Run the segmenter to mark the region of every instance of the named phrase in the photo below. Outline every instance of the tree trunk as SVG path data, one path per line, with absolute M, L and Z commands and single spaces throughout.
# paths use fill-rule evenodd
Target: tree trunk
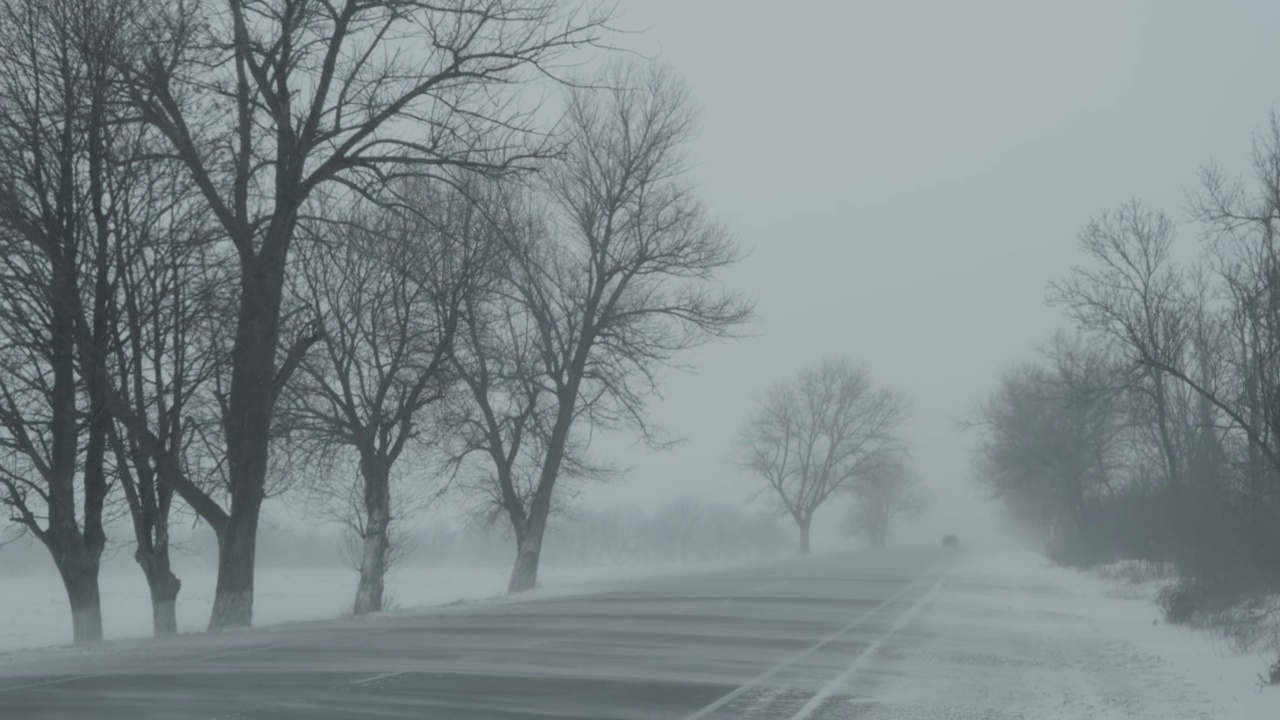
M 75 313 L 71 305 L 79 290 L 74 265 L 69 266 L 64 260 L 54 262 L 51 288 L 55 296 L 52 305 L 49 344 L 52 351 L 50 401 L 51 440 L 48 452 L 50 475 L 46 500 L 48 528 L 41 539 L 50 552 L 67 591 L 73 622 L 73 640 L 76 644 L 100 641 L 103 634 L 98 581 L 99 563 L 105 540 L 101 517 L 107 487 L 98 442 L 105 424 L 103 418 L 90 415 L 90 446 L 82 466 L 78 466 L 78 449 L 80 433 L 76 400 L 77 384 L 75 377 Z M 75 508 L 78 494 L 84 502 L 83 531 L 77 522 Z M 77 474 L 82 478 L 82 491 L 76 492 Z
M 359 583 L 354 603 L 354 614 L 359 615 L 384 610 L 385 575 L 390 548 L 389 528 L 390 524 L 390 507 L 389 474 L 378 467 L 367 466 L 362 471 L 364 483 L 365 521 Z
M 135 557 L 143 572 L 149 586 L 153 615 L 153 636 L 158 637 L 169 637 L 177 634 L 176 609 L 176 600 L 181 588 L 181 581 L 172 573 L 168 551 L 167 528 L 157 528 L 157 540 L 146 537 L 139 538 L 151 545 L 150 549 L 139 548 Z
M 871 526 L 871 546 L 875 549 L 882 549 L 886 547 L 887 543 L 887 524 L 882 520 L 878 520 Z
M 801 518 L 797 520 L 800 533 L 800 553 L 803 555 L 810 555 L 810 532 L 811 518 Z
M 545 458 L 534 500 L 531 505 L 525 528 L 525 536 L 521 543 L 509 583 L 509 593 L 516 593 L 531 589 L 536 586 L 537 576 L 545 528 L 550 510 L 551 499 L 568 440 L 577 396 L 579 375 L 572 380 L 559 398 L 559 409 L 548 444 Z
M 523 538 L 519 543 L 517 556 L 509 582 L 508 592 L 513 594 L 532 589 L 536 586 L 542 543 L 548 514 L 547 510 L 535 502 L 525 525 Z
M 252 619 L 256 535 L 261 504 L 264 497 L 272 417 L 278 390 L 275 363 L 278 341 L 283 279 L 283 258 L 260 257 L 243 261 L 236 334 L 232 357 L 232 373 L 224 429 L 226 436 L 229 484 L 232 492 L 232 501 L 225 525 L 219 532 L 219 567 L 215 599 L 209 625 L 210 631 L 249 627 Z
M 382 611 L 384 607 L 384 598 L 386 559 L 389 547 L 389 543 L 384 523 L 382 531 L 369 530 L 364 537 L 359 582 L 354 603 L 354 614 L 359 615 Z
M 232 512 L 225 527 L 219 535 L 219 562 L 214 604 L 209 624 L 210 632 L 249 627 L 252 623 L 252 615 L 256 537 L 260 504 L 260 500 L 251 507 L 238 508 Z
M 181 582 L 171 571 L 148 579 L 151 597 L 153 614 L 153 633 L 155 637 L 170 637 L 177 634 L 176 608 L 176 600 L 181 587 Z
M 81 557 L 67 560 L 59 564 L 59 570 L 67 593 L 73 620 L 73 643 L 80 644 L 101 641 L 103 637 L 103 628 L 98 580 L 98 562 L 94 559 Z

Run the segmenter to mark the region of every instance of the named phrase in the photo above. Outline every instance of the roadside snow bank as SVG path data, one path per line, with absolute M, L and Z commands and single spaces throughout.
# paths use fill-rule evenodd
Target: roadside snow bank
M 1183 683 L 1178 690 L 1190 704 L 1182 708 L 1189 716 L 1245 720 L 1273 720 L 1280 717 L 1280 690 L 1261 687 L 1258 678 L 1269 664 L 1269 657 L 1263 652 L 1238 653 L 1226 641 L 1202 630 L 1166 624 L 1151 598 L 1166 581 L 1157 569 L 1139 577 L 1126 598 L 1116 596 L 1118 578 L 1113 574 L 1107 576 L 1055 566 L 1042 557 L 1028 553 L 1005 553 L 967 558 L 963 571 L 996 581 L 1017 582 L 1024 591 L 1006 599 L 991 596 L 992 603 L 1015 615 L 1035 614 L 1047 618 L 1057 615 L 1065 620 L 1056 628 L 1070 627 L 1076 632 L 1088 629 L 1088 637 L 1108 643 L 1111 651 L 1099 656 L 1100 666 L 1095 674 L 1112 673 L 1150 680 L 1165 674 Z M 1133 649 L 1127 659 L 1123 653 L 1125 648 Z
M 901 720 L 1273 720 L 1280 718 L 1280 689 L 1261 689 L 1256 677 L 1266 667 L 1261 657 L 1234 655 L 1203 633 L 1162 623 L 1157 606 L 1146 600 L 1119 598 L 1108 594 L 1109 579 L 1056 566 L 1029 552 L 966 555 L 947 573 L 937 597 L 902 631 L 891 637 L 861 674 L 844 689 L 843 715 L 829 713 L 820 717 L 879 717 Z

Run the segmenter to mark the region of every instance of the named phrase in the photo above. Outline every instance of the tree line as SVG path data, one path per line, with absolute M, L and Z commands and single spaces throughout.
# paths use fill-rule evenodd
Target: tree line
M 66 586 L 77 643 L 103 636 L 97 576 L 111 517 L 127 515 L 140 569 L 150 587 L 157 635 L 173 634 L 180 584 L 169 555 L 173 513 L 189 508 L 217 537 L 218 569 L 211 631 L 251 625 L 257 532 L 264 502 L 290 491 L 319 497 L 357 532 L 357 613 L 381 609 L 397 520 L 444 492 L 459 493 L 510 527 L 515 559 L 509 589 L 533 588 L 550 517 L 565 506 L 564 486 L 611 472 L 588 454 L 592 431 L 627 427 L 658 443 L 644 413 L 662 371 L 692 347 L 732 336 L 752 315 L 752 302 L 720 285 L 719 273 L 741 257 L 733 238 L 709 216 L 686 172 L 697 120 L 688 91 L 670 69 L 645 61 L 602 58 L 614 35 L 611 7 L 546 0 L 337 0 L 0 0 L 0 235 L 0 499 L 14 525 L 46 546 Z
M 1213 164 L 1202 169 L 1184 218 L 1134 200 L 1097 214 L 1079 233 L 1080 262 L 1048 287 L 1048 302 L 1061 309 L 1070 326 L 1044 343 L 1037 360 L 1013 365 L 1002 374 L 995 390 L 979 402 L 970 424 L 978 433 L 973 478 L 998 500 L 1019 527 L 1063 560 L 1089 564 L 1129 557 L 1175 565 L 1190 596 L 1206 607 L 1280 587 L 1280 388 L 1280 121 L 1275 116 L 1254 141 L 1252 173 L 1235 176 Z

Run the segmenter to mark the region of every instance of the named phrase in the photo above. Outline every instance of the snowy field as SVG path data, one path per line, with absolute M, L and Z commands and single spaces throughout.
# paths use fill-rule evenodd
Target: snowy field
M 260 568 L 256 576 L 254 626 L 265 627 L 291 622 L 339 618 L 350 613 L 357 575 L 346 567 L 296 569 Z M 41 572 L 0 578 L 0 652 L 70 644 L 71 638 L 69 605 L 57 574 Z M 492 598 L 504 595 L 510 569 L 503 566 L 472 567 L 441 565 L 403 568 L 388 577 L 388 610 L 402 612 L 461 601 Z M 99 581 L 103 604 L 104 635 L 107 640 L 142 638 L 152 635 L 150 596 L 139 570 L 115 569 L 103 573 Z M 550 565 L 542 569 L 536 595 L 585 592 L 635 579 L 668 574 L 703 572 L 735 566 L 723 562 L 692 564 L 652 564 L 574 567 Z M 177 612 L 180 633 L 204 631 L 213 603 L 216 575 L 212 568 L 182 570 L 182 586 Z

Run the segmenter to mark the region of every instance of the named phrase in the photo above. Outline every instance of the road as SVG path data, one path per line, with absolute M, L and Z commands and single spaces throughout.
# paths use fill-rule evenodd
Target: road
M 1126 717 L 1141 718 L 1214 717 L 1159 667 L 1132 670 L 1140 661 L 1101 637 L 1086 641 L 1066 614 L 1057 621 L 1063 632 L 1043 634 L 1044 610 L 997 612 L 1010 594 L 1052 598 L 1057 590 L 1021 582 L 1003 583 L 955 569 L 962 553 L 921 549 L 813 558 L 713 574 L 646 580 L 608 593 L 440 608 L 427 614 L 295 625 L 266 632 L 178 639 L 167 643 L 121 643 L 82 652 L 26 653 L 20 663 L 0 664 L 0 718 L 219 719 L 437 718 L 450 720 L 647 719 L 753 719 L 913 718 Z M 1063 711 L 1053 716 L 1033 709 L 1041 706 Z M 1126 669 L 1128 681 L 1107 665 Z

